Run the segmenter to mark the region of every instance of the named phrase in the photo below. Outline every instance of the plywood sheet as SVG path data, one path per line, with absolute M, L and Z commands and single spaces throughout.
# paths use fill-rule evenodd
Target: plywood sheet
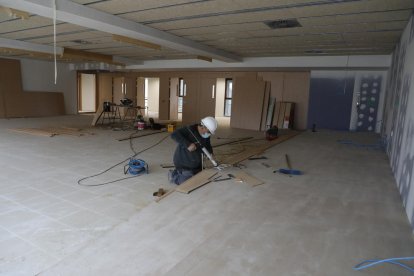
M 144 88 L 145 82 L 145 78 L 141 77 L 138 77 L 137 80 L 137 96 L 136 94 L 137 102 L 137 106 L 145 107 L 145 93 Z
M 294 125 L 294 129 L 302 130 L 306 129 L 307 125 L 308 106 L 309 100 L 310 74 L 310 72 L 289 72 L 285 74 L 284 89 L 284 101 L 289 102 L 295 102 Z
M 165 75 L 164 75 L 160 77 L 159 82 L 159 110 L 158 108 L 159 113 L 158 115 L 160 120 L 169 120 L 169 113 L 170 108 L 169 104 L 170 88 L 169 78 Z
M 256 130 L 260 130 L 262 117 L 263 103 L 265 92 L 265 82 L 247 78 L 238 77 L 234 79 L 233 90 L 231 125 L 231 127 L 238 128 Z
M 179 79 L 177 78 L 170 78 L 170 86 L 169 99 L 170 103 L 169 118 L 171 120 L 178 120 L 178 93 Z
M 285 134 L 281 135 L 276 139 L 272 141 L 267 141 L 263 144 L 262 145 L 251 148 L 239 153 L 224 159 L 222 162 L 224 164 L 229 164 L 233 165 L 241 162 L 247 159 L 252 156 L 260 154 L 269 148 L 290 139 L 299 134 L 301 133 L 297 131 L 290 131 Z
M 215 116 L 216 94 L 216 79 L 214 78 L 205 78 L 203 77 L 200 81 L 200 89 L 198 93 L 199 110 L 198 119 L 200 120 L 206 116 L 210 116 L 214 117 Z M 213 94 L 213 90 L 214 88 L 214 92 Z
M 249 185 L 256 186 L 260 185 L 265 183 L 265 182 L 249 174 L 244 171 L 240 171 L 234 174 L 234 176 L 238 179 L 239 179 L 243 182 L 245 182 L 249 184 Z
M 184 77 L 184 81 L 186 86 L 186 94 L 183 98 L 183 104 L 182 123 L 185 124 L 191 124 L 196 123 L 199 121 L 198 102 L 198 96 L 199 78 L 197 77 Z
M 178 186 L 175 190 L 182 193 L 187 193 L 187 194 L 196 189 L 208 183 L 212 180 L 214 176 L 218 174 L 218 171 L 215 169 L 206 169 L 208 170 L 204 170 L 197 174 Z
M 267 118 L 269 111 L 269 109 L 273 108 L 270 101 L 270 89 L 271 83 L 269 82 L 265 82 L 265 90 L 264 95 L 262 112 L 261 125 L 260 130 L 265 131 L 266 129 Z

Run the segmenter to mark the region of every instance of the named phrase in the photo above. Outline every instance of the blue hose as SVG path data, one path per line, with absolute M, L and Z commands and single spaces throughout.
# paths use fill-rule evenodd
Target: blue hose
M 402 267 L 406 269 L 411 272 L 414 272 L 414 268 L 404 264 L 398 261 L 407 260 L 414 260 L 414 257 L 401 257 L 399 258 L 393 258 L 378 260 L 380 259 L 367 260 L 360 263 L 353 267 L 353 269 L 358 271 L 373 266 L 383 263 L 389 263 L 397 265 Z M 368 263 L 370 264 L 365 264 Z
M 124 174 L 126 174 L 128 173 L 132 175 L 137 175 L 146 172 L 148 173 L 148 166 L 146 162 L 144 160 L 140 159 L 135 159 L 131 158 L 129 162 L 124 168 Z M 128 167 L 128 168 L 125 167 L 129 166 Z

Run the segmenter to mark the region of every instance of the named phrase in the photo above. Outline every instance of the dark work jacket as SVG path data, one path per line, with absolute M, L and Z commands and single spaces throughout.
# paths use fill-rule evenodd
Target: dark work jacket
M 205 138 L 201 137 L 198 131 L 198 124 L 189 126 L 183 127 L 174 131 L 171 135 L 171 138 L 177 142 L 178 144 L 174 154 L 173 161 L 176 169 L 180 170 L 182 169 L 187 170 L 191 170 L 196 173 L 202 169 L 202 158 L 201 160 L 202 149 L 203 145 L 210 153 L 213 153 L 210 141 L 210 138 Z M 198 147 L 195 151 L 191 152 L 187 149 L 192 142 Z M 194 137 L 190 132 L 189 129 L 191 130 L 193 134 L 197 137 L 197 140 Z M 201 145 L 196 141 L 198 140 L 202 145 Z

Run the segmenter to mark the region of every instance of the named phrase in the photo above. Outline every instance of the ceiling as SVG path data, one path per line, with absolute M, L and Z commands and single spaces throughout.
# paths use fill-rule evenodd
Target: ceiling
M 390 54 L 393 50 L 410 18 L 414 7 L 414 0 L 215 0 L 76 0 L 72 1 L 56 0 L 56 44 L 58 48 L 58 59 L 66 62 L 87 61 L 96 61 L 120 64 L 132 64 L 150 60 L 192 59 L 196 58 L 204 60 L 216 59 L 228 62 L 240 61 L 247 57 L 262 57 L 338 55 L 369 55 Z M 0 55 L 8 57 L 26 57 L 42 59 L 53 59 L 54 31 L 52 1 L 36 0 L 17 1 L 13 0 L 0 0 Z M 296 20 L 300 26 L 273 29 L 268 26 L 275 21 L 283 26 L 289 25 L 291 19 Z

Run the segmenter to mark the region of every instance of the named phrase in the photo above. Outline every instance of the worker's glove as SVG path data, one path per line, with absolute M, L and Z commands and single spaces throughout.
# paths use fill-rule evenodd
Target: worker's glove
M 195 144 L 193 143 L 189 145 L 187 149 L 188 149 L 188 151 L 192 152 L 196 150 L 197 148 Z

